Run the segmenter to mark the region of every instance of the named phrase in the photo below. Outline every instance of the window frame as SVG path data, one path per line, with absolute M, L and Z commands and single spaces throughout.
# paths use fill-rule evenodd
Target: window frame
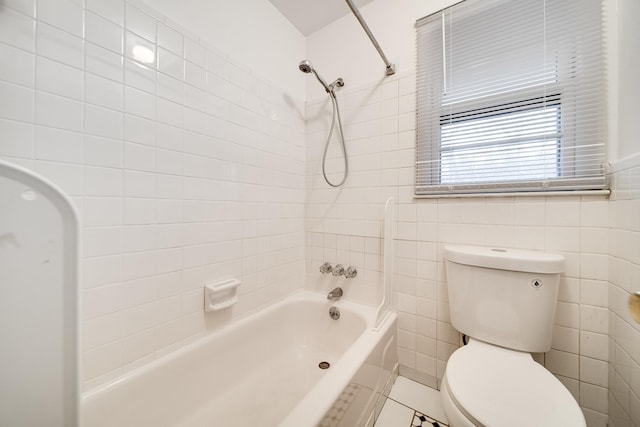
M 601 152 L 606 150 L 603 139 L 596 149 L 594 145 L 583 144 L 578 138 L 580 131 L 579 126 L 585 123 L 579 112 L 568 116 L 564 115 L 563 111 L 568 104 L 576 111 L 577 102 L 574 95 L 565 99 L 563 87 L 566 83 L 567 76 L 544 84 L 543 97 L 539 87 L 525 87 L 506 94 L 501 92 L 495 99 L 490 95 L 481 99 L 463 99 L 446 104 L 446 76 L 438 76 L 429 71 L 428 76 L 434 81 L 427 84 L 417 81 L 417 92 L 416 169 L 414 190 L 416 197 L 467 194 L 524 193 L 558 191 L 608 191 L 605 172 L 606 162 L 606 152 L 603 157 Z M 442 161 L 443 148 L 442 127 L 447 118 L 456 117 L 479 110 L 497 109 L 502 105 L 527 101 L 542 98 L 550 101 L 549 106 L 559 104 L 559 109 L 557 122 L 560 127 L 558 134 L 559 146 L 557 157 L 557 167 L 561 175 L 544 179 L 484 181 L 476 183 L 467 183 L 443 182 Z M 430 92 L 428 96 L 439 101 L 440 108 L 429 112 L 432 116 L 424 126 L 420 114 L 421 96 L 427 96 L 423 92 Z M 555 58 L 556 63 L 564 60 L 564 66 L 575 61 L 571 44 L 562 46 L 554 55 L 564 55 L 561 59 Z M 425 36 L 433 38 L 432 43 L 442 45 L 442 57 L 446 56 L 444 39 L 445 25 L 442 18 L 442 41 L 438 39 L 435 29 Z M 586 158 L 590 157 L 602 156 L 598 170 L 594 173 L 594 165 L 583 163 L 581 155 Z M 431 70 L 446 69 L 446 59 L 436 56 Z M 450 8 L 449 8 L 418 20 L 418 28 L 423 21 L 430 19 L 434 22 Z M 564 138 L 567 128 L 573 128 L 570 137 Z M 451 7 L 457 7 L 472 0 L 464 0 Z M 434 93 L 439 85 L 443 87 L 442 93 Z M 420 68 L 418 68 L 417 79 L 421 77 Z M 602 126 L 599 135 L 603 134 L 605 126 Z M 418 64 L 420 65 L 420 51 L 418 51 Z M 418 33 L 418 48 L 420 44 L 420 33 Z M 602 61 L 604 64 L 604 51 L 602 51 Z M 603 65 L 600 70 L 604 73 L 605 69 Z

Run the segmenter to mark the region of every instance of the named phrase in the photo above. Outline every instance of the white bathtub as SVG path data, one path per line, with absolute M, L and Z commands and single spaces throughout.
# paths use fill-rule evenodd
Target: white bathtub
M 202 426 L 223 427 L 258 425 L 265 427 L 370 426 L 373 421 L 372 414 L 383 404 L 382 390 L 392 384 L 397 366 L 395 314 L 389 317 L 378 331 L 372 331 L 375 312 L 373 308 L 343 301 L 329 303 L 323 295 L 305 291 L 299 293 L 166 356 L 114 382 L 90 391 L 83 396 L 81 409 L 84 427 Z M 341 312 L 340 320 L 332 320 L 328 313 L 331 306 L 337 306 Z M 317 364 L 327 360 L 332 366 L 322 371 Z

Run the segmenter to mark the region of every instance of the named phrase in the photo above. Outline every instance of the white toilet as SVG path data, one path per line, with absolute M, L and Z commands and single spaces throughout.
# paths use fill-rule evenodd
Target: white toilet
M 471 427 L 475 426 L 496 427 L 582 427 L 586 425 L 581 409 L 571 394 L 557 378 L 532 358 L 530 352 L 544 352 L 550 349 L 560 275 L 563 269 L 564 259 L 561 255 L 530 251 L 469 246 L 445 246 L 445 256 L 451 324 L 470 339 L 468 344 L 455 351 L 447 363 L 441 387 L 443 406 L 451 427 Z

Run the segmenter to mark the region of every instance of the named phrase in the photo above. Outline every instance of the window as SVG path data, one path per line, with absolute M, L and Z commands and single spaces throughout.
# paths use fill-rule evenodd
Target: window
M 472 193 L 602 189 L 606 187 L 604 172 L 605 150 L 605 91 L 601 0 L 466 0 L 443 11 L 418 21 L 418 132 L 416 156 L 416 194 Z

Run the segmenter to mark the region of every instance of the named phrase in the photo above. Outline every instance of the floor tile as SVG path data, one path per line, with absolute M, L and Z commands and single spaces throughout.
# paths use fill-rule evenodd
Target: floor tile
M 412 422 L 411 427 L 448 427 L 447 425 L 417 411 L 415 411 Z
M 423 385 L 403 377 L 399 376 L 394 385 L 389 396 L 392 399 L 418 411 L 444 424 L 448 423 L 442 405 L 439 391 Z
M 391 399 L 387 399 L 379 416 L 375 423 L 375 427 L 410 427 L 414 416 L 414 410 L 407 407 Z

